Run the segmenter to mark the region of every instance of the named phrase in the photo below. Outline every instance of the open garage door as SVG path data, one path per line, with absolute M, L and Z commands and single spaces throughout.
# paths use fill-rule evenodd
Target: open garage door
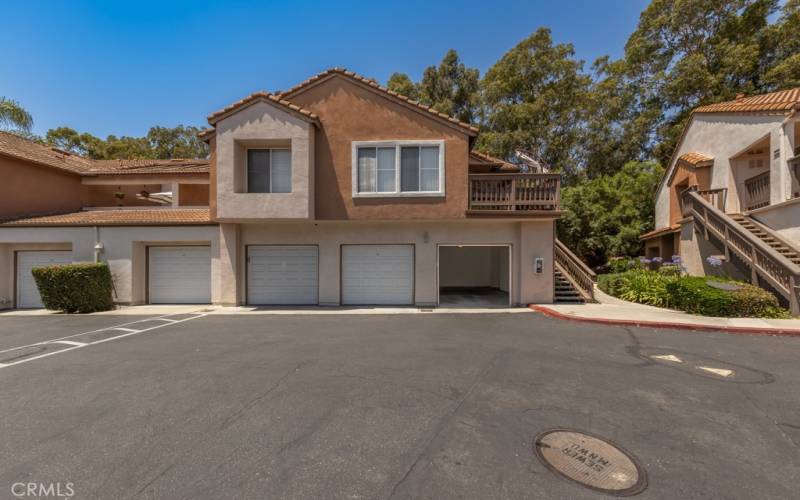
M 157 247 L 149 247 L 148 264 L 149 268 L 148 277 L 149 302 L 153 304 L 201 304 L 210 303 L 211 299 L 211 265 L 210 246 L 174 246 Z
M 37 267 L 71 263 L 72 255 L 71 251 L 19 251 L 17 254 L 17 271 L 16 275 L 17 287 L 17 308 L 42 308 L 43 306 L 39 292 L 32 274 L 32 268 Z
M 510 245 L 440 245 L 438 249 L 439 306 L 444 307 L 507 307 L 511 304 L 510 297 L 511 277 L 510 273 L 511 249 Z
M 414 245 L 342 245 L 342 303 L 348 305 L 412 305 L 414 300 Z
M 318 248 L 314 246 L 262 245 L 247 246 L 247 303 L 254 305 L 305 305 L 318 303 Z

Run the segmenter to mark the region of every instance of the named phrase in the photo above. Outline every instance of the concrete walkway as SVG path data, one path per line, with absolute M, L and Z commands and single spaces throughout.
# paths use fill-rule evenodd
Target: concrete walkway
M 595 287 L 595 297 L 598 303 L 592 304 L 536 304 L 529 306 L 534 310 L 552 317 L 587 322 L 607 324 L 647 326 L 662 328 L 672 328 L 696 330 L 723 331 L 734 333 L 746 333 L 774 335 L 800 335 L 800 319 L 719 318 L 694 315 L 683 312 L 628 302 L 606 294 Z

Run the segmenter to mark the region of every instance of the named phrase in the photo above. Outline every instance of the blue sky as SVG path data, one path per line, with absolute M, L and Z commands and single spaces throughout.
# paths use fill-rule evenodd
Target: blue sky
M 61 124 L 98 135 L 144 135 L 151 125 L 206 124 L 206 115 L 256 90 L 274 91 L 287 88 L 328 67 L 343 66 L 384 83 L 393 71 L 405 72 L 417 80 L 426 66 L 439 62 L 447 50 L 454 47 L 467 65 L 485 71 L 511 47 L 543 25 L 552 29 L 555 41 L 574 43 L 578 57 L 590 63 L 604 53 L 619 57 L 629 34 L 633 31 L 647 0 L 557 1 L 526 1 L 438 2 L 411 0 L 400 2 L 353 2 L 151 1 L 124 2 L 78 1 L 44 2 L 5 0 L 2 8 L 5 48 L 0 66 L 0 95 L 17 100 L 34 115 L 36 134 Z

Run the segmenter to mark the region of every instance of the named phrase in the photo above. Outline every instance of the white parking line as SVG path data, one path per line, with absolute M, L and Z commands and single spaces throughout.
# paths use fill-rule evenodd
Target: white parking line
M 703 370 L 716 375 L 723 377 L 728 377 L 734 374 L 733 370 L 702 366 L 697 366 L 697 369 Z
M 87 345 L 87 343 L 78 342 L 66 340 L 61 340 L 57 341 L 54 341 L 50 343 L 55 343 L 68 345 L 77 346 L 81 347 Z
M 666 355 L 651 355 L 650 357 L 654 359 L 673 362 L 680 363 L 684 362 L 678 357 L 670 354 Z
M 0 369 L 16 365 L 81 348 L 114 340 L 142 333 L 206 316 L 208 313 L 193 313 L 195 315 L 177 320 L 170 319 L 166 323 L 139 330 L 119 327 L 157 319 L 162 320 L 167 318 L 149 318 L 128 323 L 118 326 L 114 326 L 67 336 L 47 341 L 40 342 L 28 345 L 11 348 L 0 351 L 0 354 L 8 352 L 27 348 L 52 344 L 60 344 L 71 345 L 71 347 L 8 363 L 0 363 Z M 128 332 L 111 337 L 91 342 L 85 343 L 67 340 L 68 339 L 89 334 L 115 330 L 119 330 Z

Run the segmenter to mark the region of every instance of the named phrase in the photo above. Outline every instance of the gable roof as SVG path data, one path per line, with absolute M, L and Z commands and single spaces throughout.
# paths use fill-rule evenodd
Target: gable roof
M 679 157 L 678 160 L 686 163 L 693 167 L 713 166 L 714 158 L 697 152 L 687 152 Z
M 470 151 L 469 160 L 469 165 L 474 165 L 496 167 L 503 171 L 513 171 L 515 172 L 519 170 L 518 166 L 503 160 L 481 152 L 473 150 L 474 151 Z
M 65 171 L 82 176 L 132 174 L 164 174 L 205 173 L 209 172 L 209 160 L 203 159 L 131 159 L 97 160 L 87 158 L 48 146 L 40 144 L 14 134 L 0 131 L 0 154 Z
M 91 167 L 92 160 L 37 143 L 12 133 L 0 131 L 0 154 L 11 157 L 26 160 L 30 162 L 80 175 Z
M 208 123 L 212 125 L 244 108 L 260 102 L 264 102 L 270 104 L 290 113 L 302 119 L 313 123 L 319 125 L 318 116 L 312 112 L 302 108 L 277 95 L 262 91 L 254 93 L 215 112 L 208 116 Z M 202 131 L 201 134 L 207 133 L 207 131 Z
M 697 107 L 692 113 L 730 113 L 753 112 L 783 112 L 790 111 L 797 108 L 800 103 L 800 87 L 764 94 L 749 96 L 742 94 L 733 100 Z
M 471 136 L 477 136 L 479 129 L 472 125 L 458 120 L 448 115 L 391 90 L 370 79 L 351 71 L 341 68 L 335 67 L 317 74 L 295 86 L 278 94 L 280 98 L 289 100 L 293 97 L 323 82 L 336 77 L 342 77 L 402 105 L 461 130 Z
M 122 209 L 88 210 L 63 214 L 29 217 L 0 222 L 0 227 L 17 227 L 24 226 L 29 227 L 52 226 L 85 226 L 104 225 L 108 226 L 135 225 L 204 225 L 215 224 L 210 217 L 210 212 L 208 208 L 155 208 L 151 209 Z

